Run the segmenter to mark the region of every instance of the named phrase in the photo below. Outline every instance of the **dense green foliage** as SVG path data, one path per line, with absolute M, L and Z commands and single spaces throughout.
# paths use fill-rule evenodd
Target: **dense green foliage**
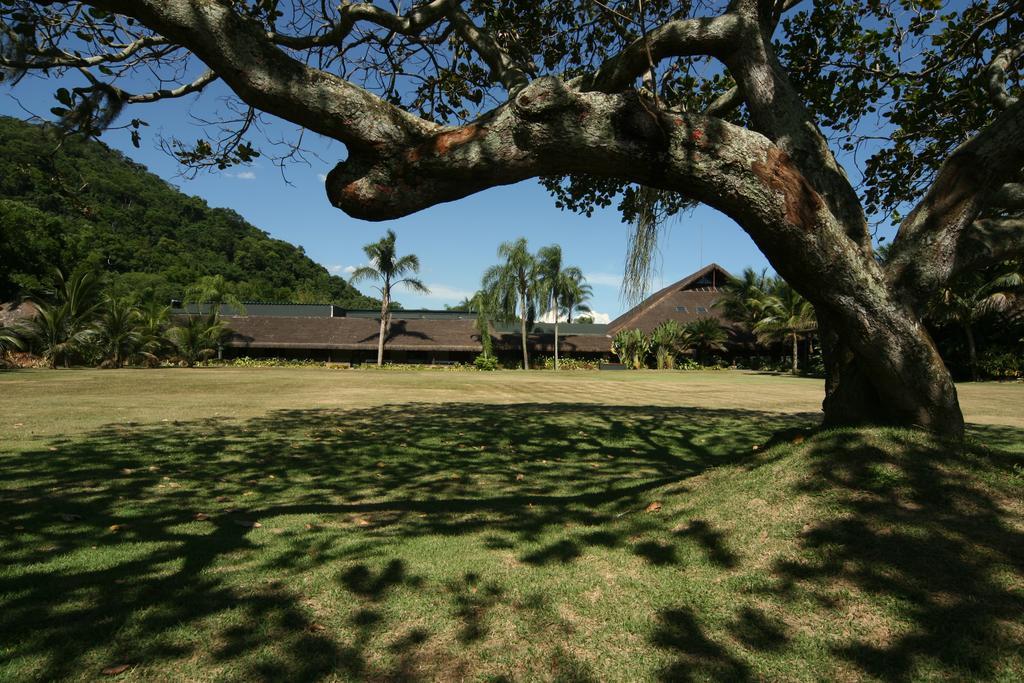
M 106 272 L 113 295 L 162 300 L 181 297 L 187 288 L 206 276 L 221 275 L 239 299 L 273 301 L 330 302 L 349 307 L 374 307 L 378 304 L 306 256 L 301 248 L 272 238 L 231 210 L 210 208 L 202 199 L 188 196 L 102 143 L 70 137 L 61 143 L 54 130 L 0 116 L 0 301 L 46 288 L 56 267 L 67 273 L 84 264 Z

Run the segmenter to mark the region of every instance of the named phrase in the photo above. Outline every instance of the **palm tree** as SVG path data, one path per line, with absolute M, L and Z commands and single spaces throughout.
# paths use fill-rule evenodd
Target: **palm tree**
M 687 344 L 694 349 L 699 359 L 703 359 L 706 352 L 725 350 L 725 345 L 728 335 L 718 319 L 713 317 L 703 317 L 686 324 L 684 328 L 684 337 Z
M 198 311 L 202 313 L 202 305 L 207 303 L 210 307 L 210 311 L 219 313 L 222 305 L 226 304 L 234 308 L 239 315 L 245 315 L 245 308 L 243 303 L 233 291 L 232 285 L 226 281 L 222 274 L 202 276 L 185 290 L 185 303 L 197 303 Z
M 169 322 L 170 308 L 153 299 L 142 304 L 139 308 L 139 330 L 140 338 L 138 347 L 140 355 L 144 357 L 149 365 L 156 365 L 161 357 L 167 352 L 172 344 L 166 334 Z
M 60 269 L 55 270 L 54 286 L 48 299 L 32 299 L 38 313 L 26 324 L 26 334 L 48 362 L 51 369 L 55 369 L 61 360 L 66 368 L 73 354 L 84 346 L 94 336 L 90 326 L 101 303 L 102 282 L 98 272 L 80 267 L 67 277 Z
M 530 367 L 527 346 L 527 325 L 535 319 L 538 288 L 538 270 L 535 257 L 529 252 L 526 238 L 520 238 L 512 242 L 501 243 L 497 255 L 505 262 L 487 269 L 482 280 L 482 288 L 495 304 L 496 309 L 507 318 L 513 318 L 519 314 L 524 371 Z
M 659 324 L 651 333 L 651 343 L 655 351 L 657 369 L 674 369 L 677 354 L 690 346 L 691 340 L 684 327 L 677 320 L 667 320 Z
M 69 319 L 77 325 L 86 325 L 95 315 L 102 303 L 102 279 L 97 271 L 85 268 L 78 268 L 67 278 L 59 268 L 55 272 L 55 287 L 50 296 L 54 302 L 67 308 L 66 312 Z
M 104 364 L 114 368 L 120 368 L 136 354 L 142 341 L 141 326 L 141 316 L 139 310 L 126 300 L 107 296 L 105 300 L 105 304 L 93 328 L 97 342 L 105 357 Z
M 573 321 L 572 317 L 574 313 L 591 314 L 592 310 L 586 303 L 593 294 L 593 289 L 586 281 L 582 271 L 577 268 L 567 269 L 568 277 L 562 299 L 562 310 L 566 313 L 567 323 L 571 324 Z
M 482 349 L 482 355 L 486 358 L 493 357 L 492 339 L 490 333 L 490 323 L 495 311 L 494 301 L 487 291 L 480 289 L 473 296 L 464 300 L 464 304 L 460 304 L 460 309 L 476 313 L 476 327 L 481 339 Z
M 751 332 L 754 326 L 760 319 L 760 315 L 769 282 L 764 271 L 758 273 L 748 266 L 739 278 L 733 277 L 723 285 L 721 297 L 712 305 L 721 308 L 726 318 L 735 323 L 747 332 Z
M 1017 293 L 1024 291 L 1024 274 L 1017 268 L 1011 268 L 990 279 L 980 274 L 974 273 L 961 280 L 953 286 L 942 290 L 932 308 L 932 315 L 940 320 L 960 325 L 964 332 L 968 347 L 970 369 L 972 377 L 975 381 L 979 379 L 976 343 L 972 326 L 989 315 L 1006 311 L 1011 307 Z
M 561 246 L 556 245 L 540 248 L 537 257 L 537 265 L 539 298 L 544 300 L 544 304 L 554 315 L 554 370 L 559 370 L 559 333 L 558 326 L 561 312 L 566 311 L 569 323 L 573 311 L 590 310 L 582 303 L 592 292 L 580 268 L 572 266 L 563 266 Z
M 191 368 L 198 362 L 212 357 L 219 346 L 226 329 L 216 310 L 212 310 L 208 315 L 189 315 L 183 324 L 172 327 L 168 332 L 168 336 L 174 345 L 179 357 Z
M 762 301 L 760 318 L 752 329 L 761 343 L 780 341 L 789 338 L 792 342 L 792 374 L 798 373 L 798 344 L 800 337 L 817 329 L 817 321 L 814 306 L 782 279 L 774 279 L 769 291 Z
M 26 334 L 47 362 L 51 369 L 55 369 L 61 360 L 67 368 L 72 354 L 83 346 L 93 336 L 90 328 L 82 324 L 71 315 L 72 307 L 67 304 L 53 304 L 36 301 L 37 314 L 26 323 Z
M 381 310 L 377 365 L 382 366 L 385 340 L 390 328 L 390 312 L 393 288 L 401 285 L 411 290 L 427 294 L 430 290 L 417 278 L 404 276 L 408 273 L 418 273 L 420 266 L 418 257 L 412 254 L 398 257 L 395 248 L 396 234 L 389 228 L 385 237 L 376 242 L 365 245 L 363 250 L 372 265 L 359 267 L 350 277 L 350 283 L 354 284 L 362 280 L 373 280 L 380 281 L 381 285 L 375 288 L 381 293 Z

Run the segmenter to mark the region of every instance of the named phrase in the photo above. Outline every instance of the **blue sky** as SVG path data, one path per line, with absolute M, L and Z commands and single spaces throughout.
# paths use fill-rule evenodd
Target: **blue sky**
M 400 293 L 397 298 L 405 307 L 438 307 L 456 302 L 476 290 L 483 270 L 497 262 L 496 249 L 501 242 L 524 236 L 533 249 L 556 242 L 562 246 L 567 263 L 581 267 L 595 290 L 591 305 L 595 312 L 614 318 L 627 307 L 618 294 L 628 230 L 614 209 L 596 211 L 591 219 L 556 209 L 550 196 L 535 180 L 490 190 L 454 203 L 441 205 L 399 220 L 375 223 L 352 219 L 327 203 L 322 178 L 345 153 L 342 145 L 307 134 L 305 146 L 315 151 L 322 161 L 311 157 L 309 166 L 299 163 L 286 167 L 288 184 L 272 161 L 261 159 L 250 166 L 185 178 L 175 161 L 158 148 L 158 136 L 195 140 L 201 134 L 189 116 L 208 114 L 226 93 L 219 84 L 194 97 L 130 108 L 121 119 L 136 117 L 148 120 L 140 150 L 133 147 L 126 130 L 113 130 L 102 139 L 189 194 L 200 196 L 213 206 L 231 208 L 274 237 L 302 246 L 310 257 L 343 277 L 347 269 L 365 262 L 361 246 L 379 238 L 389 226 L 397 232 L 399 253 L 415 253 L 421 258 L 422 278 L 433 291 L 429 296 Z M 662 243 L 662 258 L 652 289 L 674 281 L 713 261 L 736 273 L 748 265 L 759 269 L 769 266 L 752 241 L 732 220 L 703 206 L 673 223 Z M 0 88 L 0 114 L 29 118 L 26 109 L 49 119 L 57 81 L 27 77 L 15 88 Z M 271 135 L 290 132 L 291 128 L 282 123 L 271 126 Z

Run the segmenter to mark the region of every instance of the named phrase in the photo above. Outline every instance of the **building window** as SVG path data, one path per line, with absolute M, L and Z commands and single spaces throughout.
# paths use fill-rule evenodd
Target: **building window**
M 677 306 L 674 308 L 675 312 L 682 313 L 688 313 L 688 308 L 685 306 Z
M 704 307 L 696 307 L 696 313 L 700 314 L 707 313 L 707 309 Z

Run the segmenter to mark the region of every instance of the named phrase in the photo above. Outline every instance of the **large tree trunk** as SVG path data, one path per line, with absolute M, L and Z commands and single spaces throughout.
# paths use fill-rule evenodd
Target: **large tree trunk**
M 862 342 L 845 332 L 833 314 L 823 310 L 819 312 L 820 340 L 826 375 L 823 408 L 825 426 L 876 424 L 915 426 L 955 440 L 962 438 L 964 425 L 954 384 L 924 327 L 919 325 L 917 335 L 891 335 L 880 329 L 869 344 L 870 350 L 861 350 Z

